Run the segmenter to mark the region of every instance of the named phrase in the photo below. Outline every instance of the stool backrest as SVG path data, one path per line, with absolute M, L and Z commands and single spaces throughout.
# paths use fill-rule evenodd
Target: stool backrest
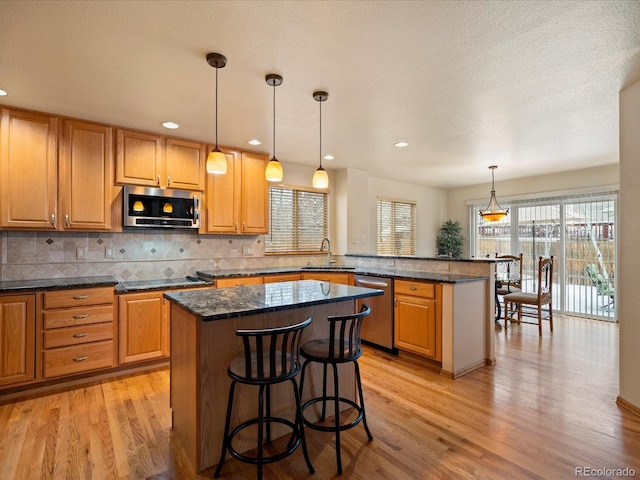
M 359 313 L 344 315 L 326 317 L 330 323 L 329 354 L 329 358 L 346 360 L 355 359 L 361 356 L 362 352 L 361 345 L 361 325 L 363 318 L 370 314 L 371 310 L 366 304 L 363 304 Z
M 263 329 L 238 329 L 235 334 L 242 338 L 244 350 L 245 370 L 245 377 L 248 379 L 263 380 L 284 379 L 296 376 L 300 370 L 301 366 L 299 359 L 299 349 L 302 330 L 312 323 L 312 316 L 295 325 Z

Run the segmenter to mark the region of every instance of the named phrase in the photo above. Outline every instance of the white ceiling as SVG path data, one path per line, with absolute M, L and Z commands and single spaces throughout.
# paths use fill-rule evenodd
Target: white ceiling
M 618 162 L 618 91 L 640 78 L 640 1 L 218 1 L 0 1 L 0 88 L 10 92 L 0 103 L 212 142 L 215 137 L 215 70 L 206 63 L 207 52 L 220 52 L 228 58 L 227 66 L 219 71 L 219 144 L 251 148 L 246 142 L 253 137 L 263 140 L 259 150 L 272 153 L 273 91 L 264 78 L 267 73 L 280 73 L 285 81 L 276 90 L 276 156 L 282 161 L 316 166 L 319 159 L 319 105 L 311 94 L 321 88 L 330 94 L 323 106 L 323 154 L 332 153 L 336 159 L 322 162 L 326 169 L 349 168 L 368 170 L 372 176 L 443 188 L 490 182 L 489 165 L 497 164 L 496 181 L 602 165 Z M 165 120 L 177 121 L 182 128 L 170 132 L 159 126 Z M 410 143 L 404 150 L 392 146 L 401 139 Z

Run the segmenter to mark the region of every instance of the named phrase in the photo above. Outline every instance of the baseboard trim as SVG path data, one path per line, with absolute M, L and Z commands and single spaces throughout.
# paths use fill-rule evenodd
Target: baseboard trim
M 640 407 L 639 407 L 624 399 L 620 396 L 617 396 L 616 401 L 617 405 L 618 405 L 628 411 L 638 416 L 640 416 Z

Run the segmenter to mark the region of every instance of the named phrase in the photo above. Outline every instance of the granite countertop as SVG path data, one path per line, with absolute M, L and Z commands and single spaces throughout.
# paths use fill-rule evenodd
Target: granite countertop
M 302 280 L 298 281 L 282 282 L 218 289 L 185 291 L 165 293 L 163 296 L 203 321 L 209 321 L 291 309 L 374 296 L 383 295 L 383 290 L 351 286 L 313 280 Z
M 307 269 L 299 266 L 268 268 L 240 269 L 233 269 L 210 271 L 198 271 L 197 275 L 203 278 L 214 280 L 221 278 L 226 278 L 275 274 L 300 273 L 327 272 L 340 273 L 353 273 L 359 275 L 367 275 L 402 279 L 432 281 L 442 283 L 462 283 L 488 280 L 488 276 L 477 276 L 418 271 L 390 268 L 382 268 L 361 266 L 361 267 L 338 266 L 334 266 L 325 268 L 319 267 L 313 267 L 313 269 Z
M 494 257 L 460 257 L 438 256 L 418 256 L 396 255 L 361 254 L 351 254 L 347 253 L 344 257 L 358 257 L 365 258 L 388 259 L 401 259 L 420 260 L 443 261 L 466 262 L 493 263 L 501 262 L 501 259 L 497 259 Z
M 0 281 L 0 292 L 17 292 L 31 290 L 35 291 L 44 290 L 52 290 L 76 288 L 88 288 L 106 286 L 114 286 L 119 282 L 112 276 L 97 276 L 93 277 L 56 278 L 52 279 L 19 280 L 11 281 Z

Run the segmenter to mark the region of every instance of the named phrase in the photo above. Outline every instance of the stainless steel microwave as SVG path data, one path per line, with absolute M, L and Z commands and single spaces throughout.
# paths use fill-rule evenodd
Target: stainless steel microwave
M 125 185 L 123 191 L 123 227 L 171 228 L 196 229 L 200 227 L 200 214 L 201 192 L 162 188 L 156 188 Z

